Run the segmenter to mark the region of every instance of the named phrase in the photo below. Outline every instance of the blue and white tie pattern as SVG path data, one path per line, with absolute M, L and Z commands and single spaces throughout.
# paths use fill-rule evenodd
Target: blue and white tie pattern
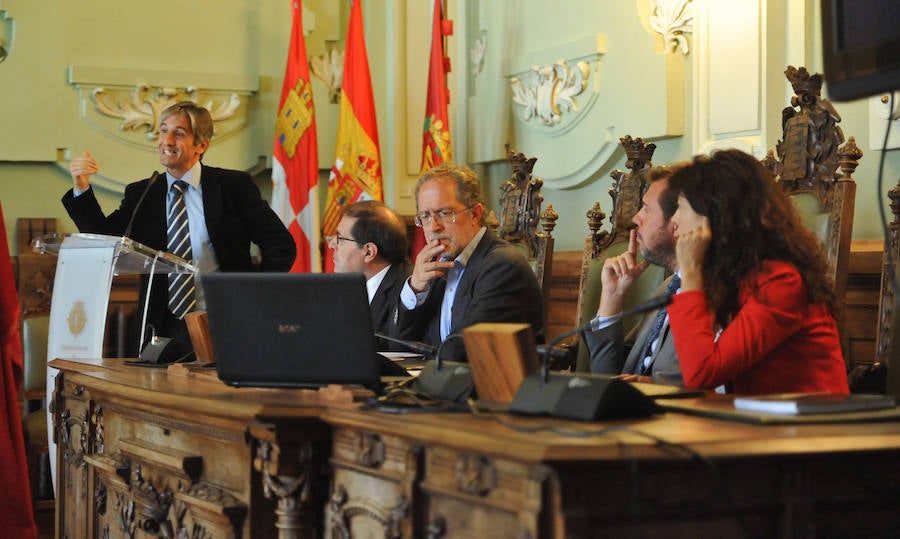
M 167 238 L 167 247 L 169 252 L 190 262 L 192 258 L 188 218 L 184 196 L 188 184 L 182 180 L 178 180 L 171 186 L 173 198 L 168 217 Z M 179 319 L 192 310 L 196 302 L 193 275 L 186 273 L 178 274 L 172 273 L 168 275 L 169 310 Z
M 659 310 L 653 326 L 649 334 L 637 364 L 635 374 L 645 375 L 649 375 L 652 367 L 652 360 L 648 361 L 647 358 L 651 356 L 653 352 L 652 345 L 660 336 L 665 321 L 667 316 L 667 310 L 665 306 Z M 680 287 L 680 276 L 676 274 L 667 286 L 666 293 L 670 295 L 674 294 Z

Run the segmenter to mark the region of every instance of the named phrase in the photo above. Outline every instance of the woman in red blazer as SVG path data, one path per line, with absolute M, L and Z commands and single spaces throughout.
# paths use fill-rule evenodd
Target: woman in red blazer
M 678 208 L 672 219 L 675 224 L 676 253 L 682 279 L 681 289 L 668 309 L 671 328 L 686 387 L 709 389 L 724 385 L 731 394 L 759 394 L 790 392 L 849 392 L 845 364 L 832 311 L 833 293 L 826 276 L 826 265 L 818 239 L 802 223 L 790 200 L 777 186 L 768 171 L 752 156 L 733 149 L 695 158 L 692 164 L 676 172 L 670 180 L 670 188 L 678 192 Z

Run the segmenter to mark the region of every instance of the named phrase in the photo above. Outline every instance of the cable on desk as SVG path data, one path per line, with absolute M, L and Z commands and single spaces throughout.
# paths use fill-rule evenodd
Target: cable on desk
M 422 413 L 465 412 L 469 410 L 463 405 L 447 400 L 435 399 L 411 388 L 409 382 L 414 378 L 410 378 L 387 388 L 384 395 L 369 399 L 363 404 L 362 409 L 397 414 Z

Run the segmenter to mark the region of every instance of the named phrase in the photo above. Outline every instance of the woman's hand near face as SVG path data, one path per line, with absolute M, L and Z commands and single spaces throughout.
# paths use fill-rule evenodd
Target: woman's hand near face
M 689 231 L 679 231 L 676 243 L 676 255 L 682 280 L 681 291 L 703 290 L 703 278 L 702 274 L 704 259 L 712 236 L 708 219 L 703 217 L 700 225 Z

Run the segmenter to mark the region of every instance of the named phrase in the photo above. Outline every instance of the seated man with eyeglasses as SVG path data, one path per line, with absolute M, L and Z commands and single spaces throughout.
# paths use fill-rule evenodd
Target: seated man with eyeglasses
M 542 340 L 542 295 L 534 273 L 520 250 L 496 236 L 484 226 L 485 205 L 478 177 L 471 168 L 445 164 L 428 170 L 418 181 L 416 188 L 417 215 L 415 223 L 423 229 L 427 244 L 416 257 L 412 274 L 403 286 L 400 296 L 396 333 L 402 339 L 422 341 L 436 346 L 449 337 L 474 324 L 484 322 L 518 322 L 531 324 L 537 338 Z M 461 338 L 449 339 L 441 352 L 441 359 L 464 361 L 467 355 Z
M 397 304 L 401 287 L 412 271 L 407 258 L 408 244 L 405 225 L 395 212 L 380 201 L 366 200 L 345 206 L 334 236 L 328 236 L 328 246 L 333 250 L 334 268 L 335 273 L 357 272 L 365 275 L 374 331 L 389 334 L 397 314 Z M 381 350 L 394 348 L 386 343 L 378 343 Z

